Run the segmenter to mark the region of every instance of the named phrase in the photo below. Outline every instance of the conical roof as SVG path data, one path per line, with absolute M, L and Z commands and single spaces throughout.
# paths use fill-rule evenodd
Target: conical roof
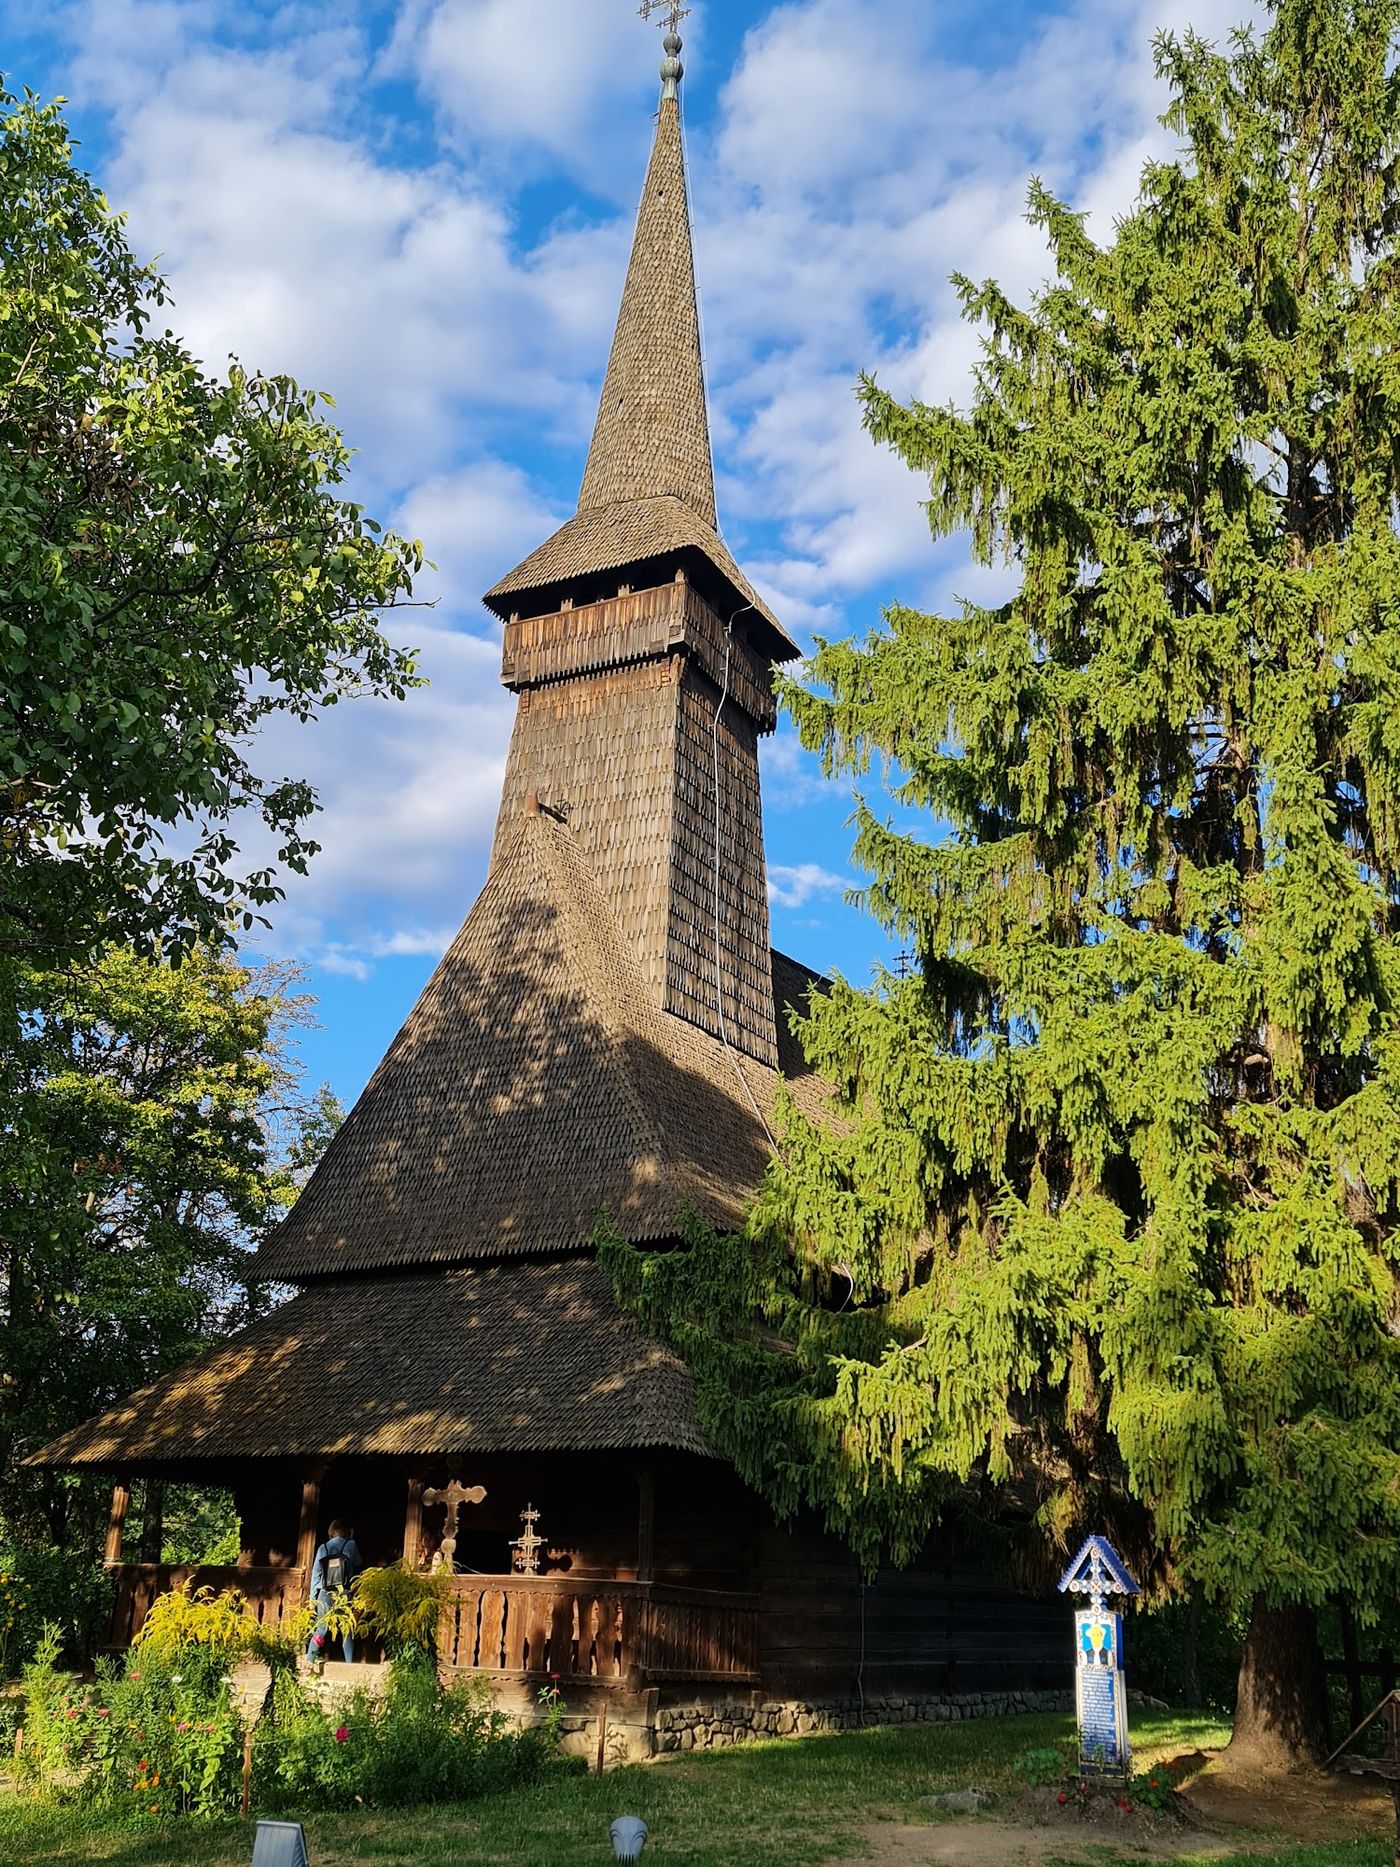
M 483 601 L 502 618 L 527 607 L 528 598 L 665 558 L 689 559 L 722 615 L 744 610 L 761 619 L 763 648 L 776 660 L 793 659 L 800 651 L 744 576 L 719 535 L 679 105 L 671 79 L 662 98 L 617 322 L 575 516 L 487 592 Z
M 681 499 L 711 530 L 718 526 L 678 100 L 667 97 L 661 102 L 652 154 L 641 199 L 630 262 L 578 504 L 580 514 L 631 501 L 671 495 Z

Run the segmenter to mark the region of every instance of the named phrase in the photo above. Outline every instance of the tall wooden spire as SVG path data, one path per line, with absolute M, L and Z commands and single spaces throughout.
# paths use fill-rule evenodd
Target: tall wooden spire
M 580 512 L 663 495 L 678 496 L 712 529 L 717 519 L 678 98 L 667 96 L 660 104 L 654 143 L 639 210 L 629 267 L 579 500 Z
M 522 816 L 543 810 L 566 824 L 636 958 L 655 1005 L 767 1065 L 778 1061 L 756 746 L 776 722 L 771 666 L 798 651 L 738 568 L 718 534 L 678 98 L 680 43 L 673 4 L 665 44 L 662 99 L 619 313 L 576 515 L 485 598 L 505 620 L 502 679 L 519 695 L 492 867 L 513 847 Z

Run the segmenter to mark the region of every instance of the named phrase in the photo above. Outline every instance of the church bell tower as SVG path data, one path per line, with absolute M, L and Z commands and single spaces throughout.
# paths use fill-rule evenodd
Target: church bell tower
M 670 7 L 661 100 L 620 310 L 575 516 L 486 594 L 485 602 L 505 622 L 502 680 L 519 697 L 492 860 L 500 856 L 522 814 L 542 809 L 567 823 L 635 953 L 658 1006 L 772 1067 L 777 1060 L 757 742 L 775 726 L 772 667 L 799 650 L 743 576 L 718 533 L 680 112 L 679 6 Z

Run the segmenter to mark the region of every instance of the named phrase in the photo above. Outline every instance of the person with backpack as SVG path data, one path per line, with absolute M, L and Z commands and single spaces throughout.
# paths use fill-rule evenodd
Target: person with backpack
M 327 1539 L 317 1550 L 313 1565 L 310 1595 L 318 1618 L 307 1649 L 308 1660 L 324 1663 L 328 1643 L 327 1622 L 334 1600 L 343 1591 L 347 1594 L 364 1566 L 352 1529 L 338 1518 L 330 1523 Z M 355 1651 L 354 1633 L 346 1633 L 341 1640 L 345 1662 L 353 1662 Z

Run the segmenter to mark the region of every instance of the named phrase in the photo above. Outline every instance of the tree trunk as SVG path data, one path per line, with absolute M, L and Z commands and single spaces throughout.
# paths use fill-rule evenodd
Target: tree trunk
M 1182 1701 L 1185 1706 L 1195 1708 L 1201 1705 L 1201 1693 L 1199 1681 L 1199 1640 L 1205 1598 L 1198 1587 L 1191 1594 L 1183 1637 L 1181 1660 Z
M 1347 1690 L 1350 1729 L 1355 1730 L 1365 1718 L 1366 1706 L 1355 1618 L 1349 1598 L 1342 1597 L 1338 1604 Z
M 1269 1605 L 1262 1596 L 1255 1599 L 1241 1659 L 1233 1735 L 1224 1757 L 1232 1768 L 1254 1771 L 1282 1771 L 1318 1762 L 1325 1753 L 1327 1740 L 1326 1674 L 1318 1641 L 1315 1610 L 1302 1604 Z

